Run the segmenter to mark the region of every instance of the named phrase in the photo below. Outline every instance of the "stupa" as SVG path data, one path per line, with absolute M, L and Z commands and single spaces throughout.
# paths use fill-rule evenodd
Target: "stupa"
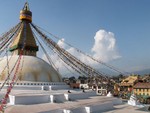
M 28 3 L 25 3 L 24 7 L 23 8 L 20 12 L 20 16 L 21 26 L 19 32 L 13 42 L 9 49 L 12 53 L 13 55 L 6 58 L 6 57 L 1 60 L 0 65 L 0 72 L 2 72 L 2 74 L 0 77 L 0 81 L 5 81 L 8 76 L 7 68 L 4 68 L 8 65 L 9 65 L 9 70 L 12 70 L 15 65 L 20 54 L 22 48 L 24 48 L 23 52 L 22 53 L 23 57 L 20 64 L 21 64 L 19 71 L 17 74 L 18 79 L 18 83 L 24 83 L 28 84 L 28 82 L 34 82 L 35 84 L 38 82 L 48 82 L 46 83 L 53 82 L 61 82 L 62 80 L 61 75 L 49 64 L 42 59 L 37 57 L 36 56 L 36 55 L 38 51 L 38 47 L 37 45 L 31 29 L 30 24 L 32 21 L 32 12 L 30 11 Z M 11 81 L 13 73 L 11 74 L 9 78 Z M 9 64 L 7 61 L 7 59 L 10 59 Z M 4 69 L 6 70 L 3 70 Z
M 0 106 L 2 106 L 7 103 L 6 102 L 9 95 L 9 101 L 11 105 L 19 104 L 26 103 L 24 104 L 29 104 L 30 102 L 35 103 L 39 103 L 44 102 L 43 99 L 44 97 L 45 99 L 45 95 L 38 97 L 38 102 L 34 101 L 35 94 L 40 95 L 42 94 L 40 93 L 38 94 L 33 91 L 38 90 L 44 91 L 45 90 L 60 89 L 64 89 L 70 87 L 63 82 L 62 83 L 62 78 L 58 71 L 53 68 L 54 67 L 42 59 L 38 57 L 37 58 L 38 47 L 35 38 L 31 29 L 30 24 L 32 21 L 32 12 L 30 11 L 28 3 L 26 2 L 23 8 L 20 12 L 20 25 L 19 32 L 16 34 L 14 39 L 10 46 L 9 51 L 13 54 L 10 56 L 6 56 L 0 59 L 0 74 L 1 72 L 0 81 L 0 89 L 4 96 L 5 93 L 4 99 L 3 96 L 0 96 L 0 100 L 1 98 L 3 104 Z M 26 94 L 23 92 L 27 92 L 26 91 L 31 93 L 32 94 L 27 94 L 29 98 L 26 98 Z M 14 90 L 11 92 L 12 87 Z M 18 60 L 20 57 L 20 61 Z M 21 92 L 21 97 L 20 95 Z

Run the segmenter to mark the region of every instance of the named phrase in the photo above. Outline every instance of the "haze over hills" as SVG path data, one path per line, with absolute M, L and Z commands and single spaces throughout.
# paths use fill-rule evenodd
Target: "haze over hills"
M 142 75 L 149 74 L 150 74 L 150 67 L 149 69 L 145 69 L 137 71 L 129 72 L 124 72 L 125 75 L 134 74 Z M 114 75 L 115 76 L 120 74 L 120 73 L 113 71 L 109 69 L 103 68 L 102 71 L 107 74 L 109 75 L 107 76 L 113 76 Z
M 120 73 L 114 71 L 106 68 L 102 68 L 100 69 L 96 69 L 96 70 L 105 74 L 108 76 L 116 76 L 120 74 Z M 136 74 L 141 75 L 150 74 L 150 67 L 149 69 L 145 69 L 137 71 L 129 72 L 124 72 L 125 75 Z M 65 73 L 63 73 L 62 76 L 65 77 L 69 77 L 73 76 L 77 77 L 81 75 L 76 74 L 78 75 L 74 75 L 73 73 L 67 72 Z
M 146 74 L 150 74 L 150 68 L 148 69 L 146 69 L 133 72 L 131 73 L 142 75 Z

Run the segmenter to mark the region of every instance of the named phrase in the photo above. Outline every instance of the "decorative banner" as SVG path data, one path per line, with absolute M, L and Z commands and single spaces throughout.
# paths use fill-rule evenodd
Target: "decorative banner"
M 86 64 L 82 62 L 71 54 L 64 49 L 58 46 L 57 43 L 56 43 L 51 39 L 43 33 L 32 23 L 31 24 L 34 29 L 39 35 L 42 39 L 43 40 L 50 46 L 47 47 L 49 47 L 54 51 L 55 51 L 62 61 L 64 62 L 73 69 L 78 72 L 83 74 L 87 76 L 99 76 L 105 80 L 107 80 L 106 74 L 104 74 L 95 70 L 95 69 Z
M 22 51 L 20 55 L 19 56 L 19 60 L 18 60 L 15 72 L 11 82 L 8 88 L 7 87 L 7 91 L 4 97 L 1 102 L 0 109 L 0 111 L 4 111 L 4 109 L 6 106 L 8 98 L 8 96 L 10 93 L 13 87 L 15 82 L 16 76 L 18 72 L 21 60 L 23 51 Z
M 4 112 L 4 110 L 6 106 L 9 95 L 15 83 L 16 77 L 19 70 L 19 68 L 21 61 L 22 56 L 25 45 L 24 42 L 26 38 L 26 24 L 25 22 L 24 33 L 23 37 L 24 35 L 23 39 L 24 38 L 23 40 L 23 44 L 24 44 L 21 50 L 19 57 L 17 61 L 17 65 L 15 65 L 16 67 L 16 71 L 15 69 L 14 75 L 7 89 L 7 91 L 4 97 L 1 102 L 0 109 L 0 111 Z M 19 28 L 18 26 L 18 29 L 14 32 L 17 32 Z

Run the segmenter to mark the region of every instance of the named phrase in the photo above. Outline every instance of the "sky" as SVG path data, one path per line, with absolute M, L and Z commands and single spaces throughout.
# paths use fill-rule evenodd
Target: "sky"
M 28 0 L 29 5 L 31 10 L 33 14 L 33 23 L 56 35 L 65 41 L 76 47 L 95 58 L 101 60 L 105 62 L 121 69 L 125 71 L 132 72 L 136 71 L 150 68 L 150 32 L 150 10 L 149 3 L 150 5 L 150 0 Z M 16 25 L 19 21 L 19 12 L 23 7 L 26 0 L 1 0 L 0 7 L 0 34 L 1 34 L 9 30 L 12 26 Z M 81 55 L 78 55 L 73 48 L 69 48 L 65 47 L 64 43 L 58 41 L 57 43 L 67 49 L 71 53 L 80 58 L 78 59 L 83 59 L 85 62 L 88 61 L 94 66 L 97 64 L 92 64 L 89 60 L 85 58 Z

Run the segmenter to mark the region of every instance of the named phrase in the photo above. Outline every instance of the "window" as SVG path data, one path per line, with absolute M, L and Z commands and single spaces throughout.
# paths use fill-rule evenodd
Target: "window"
M 141 91 L 141 89 L 138 90 Z
M 138 89 L 135 90 L 138 91 Z

